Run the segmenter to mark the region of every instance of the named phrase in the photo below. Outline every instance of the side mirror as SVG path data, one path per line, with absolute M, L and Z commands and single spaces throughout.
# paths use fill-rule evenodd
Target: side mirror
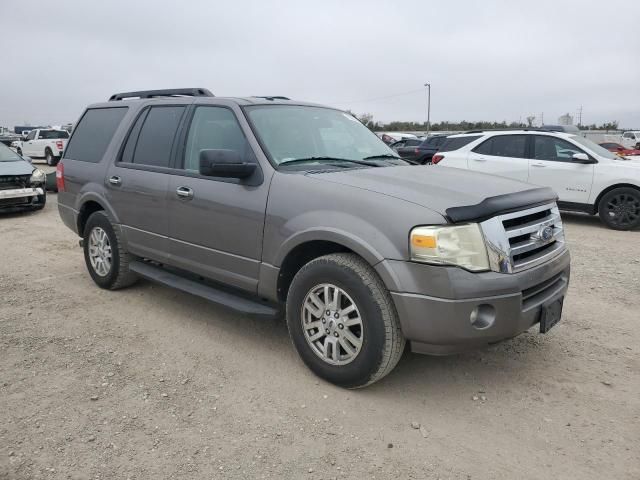
M 593 159 L 590 158 L 587 154 L 583 153 L 576 153 L 572 155 L 572 160 L 574 163 L 583 164 L 592 164 L 597 163 L 597 161 Z
M 199 174 L 206 176 L 232 178 L 237 178 L 241 179 L 249 177 L 253 174 L 257 167 L 257 163 L 249 163 L 242 161 L 239 153 L 233 150 L 215 149 L 201 150 L 199 158 Z

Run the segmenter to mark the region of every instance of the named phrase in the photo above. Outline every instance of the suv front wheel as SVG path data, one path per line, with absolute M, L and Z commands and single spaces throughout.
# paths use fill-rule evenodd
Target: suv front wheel
M 608 227 L 618 230 L 631 230 L 640 226 L 640 191 L 629 187 L 620 187 L 612 190 L 604 195 L 600 201 L 599 206 L 599 215 L 601 219 Z
M 137 280 L 137 276 L 129 270 L 130 255 L 124 247 L 118 233 L 113 227 L 105 211 L 95 211 L 88 219 L 84 231 L 84 239 L 83 244 L 85 261 L 89 272 L 95 283 L 102 288 L 113 290 L 129 286 Z
M 350 388 L 364 387 L 384 377 L 395 367 L 403 352 L 405 341 L 401 331 L 397 313 L 390 294 L 376 273 L 366 262 L 356 255 L 343 253 L 324 256 L 309 262 L 297 273 L 292 282 L 287 299 L 286 314 L 288 327 L 292 341 L 303 361 L 318 376 L 339 386 Z

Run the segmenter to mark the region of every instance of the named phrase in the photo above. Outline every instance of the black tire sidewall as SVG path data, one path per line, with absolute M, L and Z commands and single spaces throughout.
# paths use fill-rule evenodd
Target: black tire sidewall
M 355 387 L 366 384 L 378 369 L 383 357 L 383 352 L 385 345 L 385 328 L 381 310 L 371 291 L 356 272 L 344 266 L 328 261 L 319 261 L 310 265 L 299 273 L 292 284 L 287 300 L 287 323 L 293 343 L 305 364 L 318 376 L 334 384 L 345 387 Z M 301 312 L 304 298 L 311 289 L 322 283 L 330 283 L 344 290 L 355 302 L 362 318 L 364 335 L 363 345 L 357 357 L 351 363 L 339 366 L 328 364 L 318 357 L 306 341 L 302 327 Z
M 112 224 L 104 213 L 100 211 L 92 214 L 87 221 L 84 231 L 84 239 L 83 246 L 85 262 L 90 275 L 95 283 L 101 288 L 110 289 L 116 282 L 120 266 L 119 245 Z M 91 232 L 96 227 L 101 227 L 106 233 L 111 247 L 112 257 L 111 269 L 107 275 L 103 277 L 97 274 L 91 265 L 89 257 L 89 239 Z
M 600 201 L 598 211 L 600 219 L 610 228 L 617 230 L 630 230 L 637 229 L 640 225 L 640 217 L 634 224 L 627 226 L 622 226 L 611 223 L 607 214 L 608 212 L 606 206 L 611 197 L 621 194 L 635 195 L 636 197 L 640 199 L 640 191 L 627 187 L 619 187 L 621 188 L 616 188 L 605 194 Z

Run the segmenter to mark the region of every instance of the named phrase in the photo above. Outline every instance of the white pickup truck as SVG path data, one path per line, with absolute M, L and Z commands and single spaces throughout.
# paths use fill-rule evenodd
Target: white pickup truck
M 50 129 L 35 129 L 30 131 L 25 140 L 16 142 L 15 147 L 18 153 L 33 158 L 45 158 L 48 165 L 55 166 L 58 162 L 66 146 L 70 134 L 66 130 Z

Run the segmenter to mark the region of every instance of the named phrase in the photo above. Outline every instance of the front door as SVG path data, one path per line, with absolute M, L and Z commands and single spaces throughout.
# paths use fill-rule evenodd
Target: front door
M 469 153 L 468 160 L 468 168 L 472 170 L 484 173 L 506 177 L 522 181 L 527 181 L 528 173 L 528 161 L 526 153 L 526 135 L 516 134 L 498 135 L 491 137 L 476 147 Z
M 256 293 L 262 249 L 262 241 L 269 182 L 260 169 L 248 181 L 199 175 L 199 159 L 201 150 L 220 149 L 237 151 L 244 162 L 258 162 L 233 110 L 222 106 L 198 106 L 193 109 L 190 125 L 184 139 L 184 148 L 177 165 L 182 168 L 182 172 L 171 176 L 168 196 L 169 228 L 171 264 L 214 280 Z
M 35 138 L 37 131 L 35 130 L 30 131 L 25 140 L 22 144 L 22 151 L 23 155 L 33 157 L 37 156 L 35 141 Z
M 537 185 L 550 187 L 554 189 L 562 202 L 588 203 L 594 175 L 594 164 L 578 164 L 571 159 L 574 153 L 586 153 L 577 146 L 563 139 L 552 136 L 534 135 L 532 157 L 529 162 L 529 182 Z
M 119 158 L 109 167 L 105 180 L 105 185 L 109 195 L 109 201 L 120 221 L 129 249 L 133 254 L 159 261 L 165 261 L 169 256 L 167 200 L 167 194 L 171 169 L 172 151 L 179 124 L 186 109 L 185 105 L 164 105 L 149 107 L 142 111 L 132 128 Z

